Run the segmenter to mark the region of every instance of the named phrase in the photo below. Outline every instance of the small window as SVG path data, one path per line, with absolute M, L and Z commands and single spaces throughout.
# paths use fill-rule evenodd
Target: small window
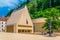
M 3 25 L 3 22 L 2 23 Z
M 19 34 L 21 31 L 22 30 L 18 30 Z
M 2 28 L 2 30 L 3 30 L 3 29 Z
M 25 32 L 27 32 L 26 29 Z
M 28 24 L 28 19 L 26 19 L 26 24 Z
M 30 30 L 27 31 L 30 32 Z
M 3 25 L 2 26 L 3 28 Z
M 21 31 L 24 32 L 24 30 Z

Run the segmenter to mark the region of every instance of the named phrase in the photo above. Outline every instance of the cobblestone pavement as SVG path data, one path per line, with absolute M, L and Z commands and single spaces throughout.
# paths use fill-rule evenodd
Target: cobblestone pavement
M 60 40 L 60 37 L 59 36 L 55 37 L 47 37 L 40 35 L 27 34 L 15 33 L 8 33 L 0 32 L 0 40 Z

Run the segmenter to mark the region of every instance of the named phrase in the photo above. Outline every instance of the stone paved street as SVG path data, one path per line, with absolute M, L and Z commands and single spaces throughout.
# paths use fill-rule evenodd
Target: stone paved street
M 59 36 L 55 37 L 47 37 L 40 35 L 27 34 L 15 33 L 8 33 L 0 32 L 0 40 L 60 40 L 60 37 Z

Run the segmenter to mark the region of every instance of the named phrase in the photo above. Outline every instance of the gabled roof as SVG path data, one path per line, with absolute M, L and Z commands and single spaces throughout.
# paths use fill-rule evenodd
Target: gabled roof
M 38 18 L 36 19 L 32 19 L 32 22 L 35 23 L 39 23 L 46 22 L 46 18 Z
M 18 24 L 16 23 L 21 24 L 25 24 L 23 23 L 22 22 L 23 19 L 24 23 L 26 20 L 25 20 L 26 17 L 30 20 L 30 25 L 31 23 L 32 25 L 31 20 L 29 16 L 29 14 L 26 6 L 24 7 L 23 8 L 19 10 L 19 9 L 14 11 L 11 15 L 11 16 L 7 22 L 7 26 L 8 25 Z M 21 22 L 20 19 L 22 19 Z M 26 15 L 27 13 L 27 16 Z M 23 17 L 23 15 L 24 15 L 24 16 Z M 19 22 L 20 23 L 18 23 L 18 22 Z M 24 18 L 24 17 L 25 17 L 25 18 Z M 29 17 L 29 18 L 28 18 L 28 17 Z
M 8 17 L 2 17 L 1 19 L 0 17 L 0 21 L 6 21 L 10 18 Z

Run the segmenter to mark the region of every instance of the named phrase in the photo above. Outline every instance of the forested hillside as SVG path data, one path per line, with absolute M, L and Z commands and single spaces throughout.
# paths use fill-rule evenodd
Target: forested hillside
M 38 12 L 41 12 L 42 10 L 42 12 L 47 9 L 49 10 L 51 8 L 55 8 L 59 10 L 60 10 L 60 0 L 27 0 L 27 2 L 22 3 L 24 4 L 19 4 L 16 8 L 12 9 L 6 16 L 10 16 L 14 9 L 15 10 L 16 10 L 21 7 L 25 5 L 27 5 L 29 11 L 31 15 L 31 18 L 38 18 L 38 16 L 39 14 L 39 17 L 41 17 L 40 13 L 37 15 Z M 43 12 L 43 14 L 44 14 L 44 13 Z

